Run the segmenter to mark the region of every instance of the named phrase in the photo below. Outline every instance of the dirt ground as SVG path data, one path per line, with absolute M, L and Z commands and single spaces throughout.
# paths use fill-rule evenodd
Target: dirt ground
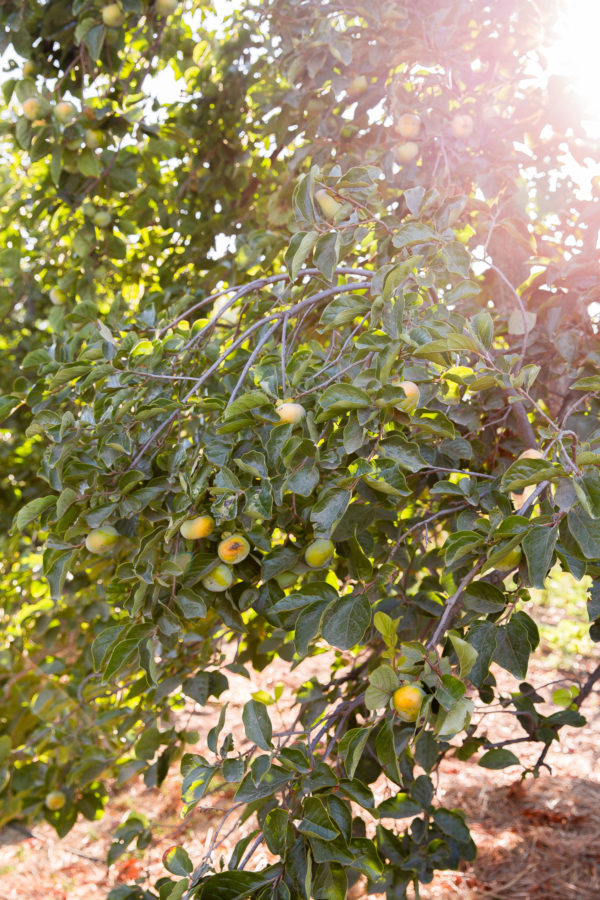
M 590 724 L 583 730 L 564 728 L 545 760 L 553 771 L 522 783 L 516 767 L 494 772 L 448 757 L 443 761 L 437 782 L 438 797 L 446 806 L 464 808 L 479 852 L 476 861 L 460 872 L 439 872 L 431 885 L 421 887 L 422 900 L 570 900 L 597 900 L 600 893 L 600 691 L 596 688 L 582 709 Z M 112 885 L 138 880 L 148 886 L 165 873 L 160 860 L 166 848 L 177 842 L 184 845 L 196 863 L 212 839 L 223 812 L 231 803 L 233 792 L 209 795 L 185 823 L 180 819 L 180 777 L 173 771 L 160 789 L 147 790 L 139 780 L 112 796 L 104 817 L 96 822 L 81 820 L 61 842 L 47 825 L 34 826 L 32 837 L 9 825 L 0 834 L 0 900 L 104 900 Z M 241 708 L 255 689 L 269 690 L 286 676 L 286 688 L 302 682 L 308 674 L 326 676 L 329 660 L 326 654 L 305 662 L 290 677 L 281 662 L 254 677 L 253 682 L 233 679 L 229 697 L 228 721 L 241 720 Z M 112 832 L 131 810 L 143 813 L 156 824 L 156 841 L 145 850 L 127 853 L 108 869 L 104 863 Z M 557 672 L 541 659 L 534 663 L 527 679 L 536 686 L 560 678 L 581 678 L 597 664 L 597 659 L 574 659 L 574 672 Z M 499 711 L 486 715 L 487 736 L 494 741 L 515 735 L 512 717 Z M 195 716 L 189 725 L 204 732 L 212 725 L 218 707 L 212 713 Z M 522 760 L 533 763 L 539 754 L 540 746 L 518 745 Z M 225 859 L 241 835 L 236 827 L 219 848 Z M 267 862 L 266 851 L 259 847 L 249 868 L 259 868 Z M 359 884 L 351 892 L 352 899 L 367 896 Z M 513 684 L 509 676 L 498 673 L 507 689 Z

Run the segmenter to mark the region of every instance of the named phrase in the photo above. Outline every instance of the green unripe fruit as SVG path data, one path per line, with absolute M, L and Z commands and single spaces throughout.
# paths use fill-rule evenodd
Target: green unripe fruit
M 37 73 L 37 68 L 35 64 L 31 61 L 24 62 L 23 71 L 23 78 L 30 78 L 34 77 Z
M 517 545 L 517 546 L 513 548 L 497 561 L 494 564 L 495 569 L 499 572 L 504 573 L 512 570 L 519 566 L 522 556 L 522 552 L 521 547 Z
M 464 139 L 470 136 L 473 132 L 474 124 L 472 117 L 467 114 L 458 114 L 453 119 L 451 125 L 451 132 L 454 137 Z
M 414 722 L 418 719 L 422 705 L 425 693 L 421 687 L 417 685 L 403 685 L 394 692 L 392 701 L 394 709 L 401 720 L 407 722 Z
M 34 97 L 28 97 L 23 103 L 22 108 L 23 114 L 28 120 L 33 121 L 38 118 L 40 110 L 40 101 Z
M 84 215 L 89 218 L 93 218 L 97 211 L 95 206 L 93 202 L 89 201 L 85 201 L 82 205 L 82 211 Z
M 93 150 L 103 146 L 105 142 L 104 132 L 99 129 L 85 129 L 84 136 L 85 143 L 88 148 Z
M 291 424 L 297 424 L 305 417 L 305 411 L 302 405 L 300 404 L 288 401 L 285 401 L 277 405 L 276 410 L 282 423 Z
M 354 78 L 350 84 L 348 93 L 352 97 L 356 97 L 361 95 L 367 90 L 368 86 L 368 81 L 365 75 L 359 75 L 354 77 Z
M 218 546 L 218 555 L 225 563 L 236 564 L 244 560 L 248 555 L 251 549 L 250 544 L 246 538 L 241 534 L 235 533 L 221 541 Z
M 414 412 L 418 405 L 420 397 L 420 392 L 418 387 L 413 381 L 401 381 L 398 386 L 404 391 L 407 399 L 396 403 L 397 408 L 410 413 Z
M 212 592 L 222 592 L 228 589 L 233 582 L 233 573 L 229 566 L 222 563 L 214 568 L 210 573 L 203 578 L 201 582 L 206 589 Z
M 341 208 L 341 204 L 325 189 L 320 189 L 315 194 L 315 198 L 323 214 L 326 219 L 332 219 Z
M 61 288 L 55 287 L 50 290 L 49 295 L 52 304 L 56 305 L 60 305 L 64 304 L 67 298 L 65 292 Z
M 45 800 L 45 804 L 48 809 L 52 811 L 57 811 L 63 808 L 66 802 L 66 795 L 60 789 L 55 791 L 52 791 L 47 794 Z
M 394 156 L 397 163 L 401 165 L 407 164 L 417 158 L 419 154 L 419 145 L 413 141 L 409 141 L 397 146 L 394 150 Z
M 125 20 L 125 15 L 117 3 L 112 3 L 102 8 L 102 19 L 104 24 L 109 28 L 116 28 L 121 26 Z
M 60 123 L 65 124 L 73 120 L 76 113 L 76 109 L 74 105 L 67 101 L 61 101 L 54 108 L 54 116 Z
M 206 537 L 211 534 L 214 529 L 215 525 L 214 519 L 210 516 L 198 516 L 187 520 L 180 525 L 180 533 L 185 539 L 194 540 L 200 539 Z
M 297 582 L 298 578 L 297 574 L 291 571 L 287 571 L 275 576 L 275 580 L 279 586 L 283 589 L 293 586 Z
M 155 0 L 155 7 L 157 14 L 166 16 L 174 12 L 178 4 L 177 0 Z
M 304 557 L 306 564 L 312 568 L 321 568 L 326 565 L 332 560 L 335 551 L 335 547 L 332 541 L 327 539 L 317 539 L 308 546 L 305 551 Z
M 419 135 L 421 124 L 422 123 L 418 115 L 408 113 L 410 114 L 403 114 L 394 126 L 397 133 L 402 137 L 409 141 L 413 140 Z
M 119 540 L 120 536 L 117 530 L 112 526 L 108 525 L 93 530 L 86 536 L 85 545 L 89 552 L 102 555 L 110 552 L 115 546 Z
M 104 228 L 108 227 L 111 223 L 112 217 L 110 212 L 106 210 L 97 210 L 92 218 L 93 223 L 100 228 Z

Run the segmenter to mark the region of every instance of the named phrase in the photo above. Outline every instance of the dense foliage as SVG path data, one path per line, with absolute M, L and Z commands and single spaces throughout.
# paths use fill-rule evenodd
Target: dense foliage
M 528 0 L 331 0 L 262 0 L 221 17 L 205 2 L 55 0 L 6 0 L 0 7 L 7 74 L 3 83 L 0 290 L 3 333 L 1 478 L 3 545 L 0 669 L 0 823 L 43 816 L 64 836 L 80 815 L 95 818 L 105 805 L 108 785 L 142 774 L 148 786 L 160 785 L 177 760 L 186 810 L 223 782 L 237 786 L 230 814 L 256 819 L 222 872 L 217 833 L 205 860 L 191 860 L 182 846 L 166 855 L 167 876 L 152 889 L 122 886 L 114 898 L 338 898 L 362 876 L 366 892 L 404 898 L 407 888 L 476 854 L 463 814 L 436 803 L 431 774 L 449 751 L 494 769 L 519 764 L 514 751 L 489 743 L 479 711 L 496 702 L 514 715 L 515 739 L 540 742 L 540 765 L 563 724 L 584 725 L 579 706 L 589 690 L 563 692 L 550 716 L 540 709 L 544 697 L 524 679 L 539 638 L 529 596 L 556 562 L 579 578 L 600 572 L 600 350 L 592 306 L 597 280 L 598 195 L 583 199 L 564 167 L 565 157 L 597 159 L 567 85 L 546 71 L 544 55 L 557 9 Z M 292 665 L 333 647 L 331 678 L 306 682 L 297 694 L 294 727 L 278 734 L 269 717 L 270 696 L 249 697 L 243 712 L 247 743 L 234 744 L 226 703 L 217 726 L 200 736 L 182 728 L 182 708 L 223 697 L 230 674 L 265 669 L 276 657 Z M 116 835 L 110 858 L 153 839 L 145 822 L 133 814 Z M 589 603 L 592 638 L 600 639 L 600 596 L 592 586 Z M 261 872 L 251 871 L 253 853 L 264 840 L 274 862 Z M 510 695 L 496 686 L 497 666 L 515 676 Z M 389 798 L 377 804 L 370 784 L 387 782 Z

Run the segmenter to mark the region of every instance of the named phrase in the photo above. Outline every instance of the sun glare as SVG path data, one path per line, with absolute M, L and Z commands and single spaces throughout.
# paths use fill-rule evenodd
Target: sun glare
M 600 3 L 596 0 L 569 0 L 557 22 L 555 30 L 556 38 L 548 54 L 548 62 L 553 72 L 568 79 L 576 95 L 581 98 L 583 110 L 583 123 L 590 137 L 600 137 L 600 49 L 599 45 L 600 25 Z

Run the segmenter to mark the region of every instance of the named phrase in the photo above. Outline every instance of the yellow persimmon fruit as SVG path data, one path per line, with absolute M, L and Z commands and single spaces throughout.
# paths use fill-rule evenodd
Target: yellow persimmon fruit
M 220 563 L 208 574 L 201 580 L 202 585 L 208 590 L 212 592 L 222 592 L 228 589 L 233 582 L 233 572 L 227 565 Z
M 408 684 L 400 687 L 393 693 L 393 707 L 400 719 L 406 722 L 414 722 L 418 719 L 425 694 L 424 690 L 418 685 L 414 684 Z
M 276 406 L 276 411 L 282 423 L 291 424 L 297 424 L 305 417 L 305 409 L 301 404 L 290 401 L 283 401 Z
M 521 547 L 517 545 L 517 546 L 508 551 L 506 554 L 494 563 L 495 569 L 499 572 L 508 572 L 516 568 L 520 563 L 522 556 L 522 552 Z
M 183 522 L 180 527 L 180 533 L 185 539 L 196 540 L 204 538 L 208 536 L 213 532 L 215 525 L 214 519 L 210 516 L 206 515 L 189 519 Z
M 57 811 L 63 808 L 66 802 L 66 795 L 61 790 L 57 790 L 47 793 L 45 800 L 45 804 L 48 809 L 52 811 Z
M 421 126 L 421 120 L 418 115 L 409 113 L 401 115 L 394 127 L 396 132 L 402 137 L 408 140 L 414 140 L 419 134 Z
M 111 551 L 120 539 L 119 533 L 113 526 L 107 525 L 92 530 L 87 536 L 85 540 L 85 545 L 89 552 L 102 555 Z
M 394 157 L 397 163 L 401 165 L 407 164 L 417 158 L 419 154 L 419 144 L 413 141 L 408 141 L 399 145 L 394 148 Z
M 334 217 L 341 207 L 341 203 L 334 198 L 326 189 L 320 189 L 315 194 L 315 198 L 325 218 L 330 219 Z
M 398 385 L 404 392 L 406 396 L 406 399 L 397 403 L 396 406 L 400 409 L 407 412 L 413 412 L 418 406 L 420 398 L 420 391 L 417 385 L 411 381 L 401 381 Z
M 326 565 L 332 560 L 335 551 L 335 547 L 332 541 L 328 539 L 316 539 L 306 548 L 304 556 L 306 564 L 312 568 L 321 568 Z
M 225 563 L 236 564 L 244 560 L 248 555 L 251 549 L 249 541 L 241 534 L 234 533 L 221 541 L 218 546 L 218 555 Z
M 451 125 L 451 132 L 454 137 L 464 139 L 470 136 L 473 132 L 474 124 L 472 117 L 468 114 L 457 114 L 453 119 Z

